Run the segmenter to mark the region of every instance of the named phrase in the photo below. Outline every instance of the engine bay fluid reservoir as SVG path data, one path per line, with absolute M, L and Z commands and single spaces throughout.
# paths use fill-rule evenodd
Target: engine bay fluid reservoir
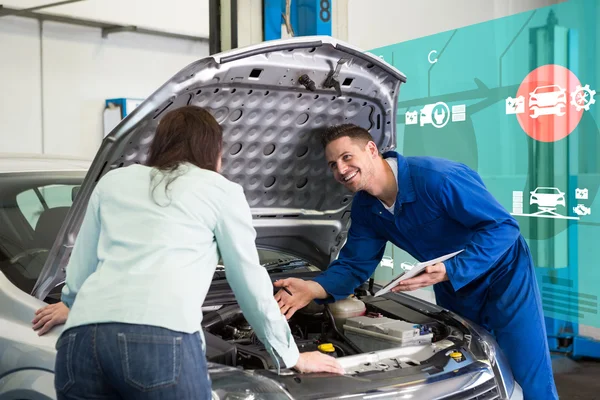
M 329 309 L 335 321 L 337 327 L 341 329 L 346 321 L 347 318 L 350 318 L 365 315 L 366 313 L 366 307 L 365 303 L 358 299 L 357 300 L 354 296 L 335 302 L 329 305 Z

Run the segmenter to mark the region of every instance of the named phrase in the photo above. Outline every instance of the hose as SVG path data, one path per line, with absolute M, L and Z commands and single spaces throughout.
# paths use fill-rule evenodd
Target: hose
M 237 319 L 242 315 L 242 311 L 240 307 L 236 303 L 236 305 L 227 306 L 220 309 L 207 314 L 203 319 L 202 323 L 202 327 L 210 331 L 213 330 L 218 330 L 231 323 Z

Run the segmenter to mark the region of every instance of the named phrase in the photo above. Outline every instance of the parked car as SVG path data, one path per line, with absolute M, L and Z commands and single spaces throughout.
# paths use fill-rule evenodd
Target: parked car
M 59 301 L 69 256 L 90 196 L 98 180 L 110 170 L 144 162 L 155 128 L 166 111 L 191 103 L 209 109 L 224 128 L 223 175 L 243 186 L 253 213 L 261 262 L 274 280 L 290 276 L 310 279 L 336 258 L 348 231 L 352 194 L 334 182 L 326 164 L 316 131 L 333 123 L 352 122 L 370 129 L 381 151 L 396 147 L 396 105 L 403 74 L 379 58 L 328 37 L 306 37 L 270 42 L 209 57 L 189 65 L 162 86 L 129 115 L 104 140 L 89 168 L 68 172 L 62 170 L 0 174 L 0 313 L 4 329 L 0 330 L 0 398 L 53 399 L 54 345 L 61 330 L 60 326 L 40 338 L 30 329 L 33 312 L 44 304 Z M 277 374 L 269 355 L 245 320 L 224 275 L 223 267 L 218 267 L 202 310 L 214 399 L 364 399 L 368 398 L 471 399 L 523 399 L 522 393 L 499 346 L 484 329 L 438 306 L 403 293 L 389 293 L 378 298 L 371 295 L 380 287 L 371 280 L 357 289 L 354 296 L 327 306 L 311 303 L 288 321 L 300 351 L 313 351 L 323 344 L 333 350 L 347 374 L 301 374 L 289 369 Z M 43 207 L 45 187 L 62 189 L 68 199 L 54 207 Z M 25 194 L 43 204 L 34 207 L 18 201 Z M 383 339 L 375 331 L 383 326 L 394 327 Z M 28 216 L 34 209 L 42 212 Z
M 564 198 L 565 193 L 554 187 L 537 187 L 535 190 L 530 192 L 530 205 L 536 204 L 540 207 L 546 207 L 555 208 L 559 205 L 566 206 L 565 196 Z

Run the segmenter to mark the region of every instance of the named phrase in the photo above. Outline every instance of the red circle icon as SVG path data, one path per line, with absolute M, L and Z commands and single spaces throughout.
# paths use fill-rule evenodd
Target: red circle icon
M 562 66 L 552 64 L 539 67 L 528 74 L 518 89 L 517 98 L 522 97 L 525 103 L 525 112 L 516 115 L 523 130 L 533 139 L 543 142 L 554 142 L 566 137 L 575 129 L 582 117 L 583 110 L 577 111 L 576 107 L 571 104 L 572 98 L 571 93 L 575 93 L 580 82 L 574 73 Z

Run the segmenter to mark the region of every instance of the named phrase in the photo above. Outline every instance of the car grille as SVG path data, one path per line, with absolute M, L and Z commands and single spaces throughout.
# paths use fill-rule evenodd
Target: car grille
M 494 379 L 492 379 L 480 385 L 465 392 L 447 397 L 444 397 L 443 400 L 492 400 L 501 399 L 500 393 L 496 383 Z

